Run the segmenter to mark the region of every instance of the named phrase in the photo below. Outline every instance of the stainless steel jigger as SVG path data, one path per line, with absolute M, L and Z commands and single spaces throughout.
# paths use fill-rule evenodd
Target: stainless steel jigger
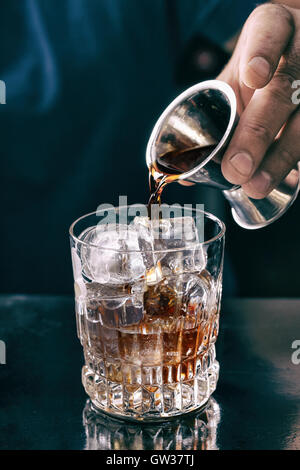
M 149 168 L 156 161 L 168 152 L 185 150 L 213 145 L 214 149 L 199 165 L 187 171 L 180 173 L 179 179 L 208 185 L 222 190 L 231 207 L 234 220 L 242 227 L 249 229 L 255 229 L 263 227 L 273 222 L 286 212 L 296 198 L 299 190 L 299 163 L 288 175 L 266 198 L 258 200 L 248 197 L 240 186 L 229 183 L 223 176 L 221 170 L 221 161 L 238 121 L 236 97 L 231 87 L 224 82 L 217 80 L 211 80 L 202 82 L 191 87 L 181 94 L 167 107 L 158 120 L 151 134 L 146 151 L 146 161 Z

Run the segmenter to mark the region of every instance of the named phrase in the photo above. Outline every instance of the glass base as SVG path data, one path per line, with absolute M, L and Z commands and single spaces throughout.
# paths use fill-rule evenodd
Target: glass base
M 131 384 L 119 383 L 110 381 L 106 377 L 97 375 L 92 369 L 85 365 L 82 370 L 82 381 L 86 392 L 90 397 L 94 407 L 108 414 L 113 417 L 134 421 L 145 422 L 162 421 L 198 410 L 205 406 L 213 392 L 215 391 L 219 374 L 219 364 L 215 357 L 215 346 L 212 344 L 208 351 L 204 354 L 193 378 L 181 382 L 160 384 L 160 383 L 148 385 L 139 383 Z
M 132 416 L 128 414 L 121 414 L 118 412 L 112 411 L 108 411 L 99 406 L 98 402 L 92 401 L 93 409 L 94 411 L 103 413 L 109 416 L 109 417 L 124 421 L 144 423 L 153 423 L 157 422 L 157 423 L 175 420 L 179 417 L 200 412 L 201 410 L 205 410 L 209 402 L 209 398 L 202 404 L 191 408 L 187 411 L 180 411 L 176 413 L 170 414 L 165 414 L 167 415 L 162 414 L 158 416 L 154 415 L 146 416 L 147 415 L 139 416 Z

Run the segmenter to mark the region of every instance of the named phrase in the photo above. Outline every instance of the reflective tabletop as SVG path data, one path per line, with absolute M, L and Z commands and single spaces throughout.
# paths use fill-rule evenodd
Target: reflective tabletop
M 135 424 L 113 419 L 94 410 L 83 391 L 81 380 L 82 353 L 76 330 L 73 298 L 68 297 L 30 296 L 0 296 L 0 343 L 3 347 L 0 359 L 0 449 L 65 449 L 140 450 L 255 449 L 300 449 L 300 363 L 300 299 L 236 299 L 224 300 L 222 304 L 220 332 L 217 347 L 217 356 L 221 366 L 220 378 L 216 392 L 204 410 L 175 420 L 157 424 Z

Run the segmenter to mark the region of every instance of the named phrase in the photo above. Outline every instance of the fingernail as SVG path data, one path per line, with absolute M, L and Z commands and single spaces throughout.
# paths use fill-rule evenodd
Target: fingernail
M 257 75 L 264 79 L 268 79 L 270 75 L 271 71 L 271 69 L 270 65 L 266 59 L 262 57 L 254 57 L 248 62 L 248 66 L 252 68 Z
M 237 172 L 244 176 L 249 176 L 251 173 L 253 169 L 253 162 L 252 158 L 249 154 L 245 153 L 238 153 L 231 157 L 230 162 L 233 166 Z
M 252 178 L 250 183 L 253 189 L 254 188 L 258 193 L 263 194 L 268 193 L 271 187 L 272 179 L 270 174 L 264 171 L 260 171 Z

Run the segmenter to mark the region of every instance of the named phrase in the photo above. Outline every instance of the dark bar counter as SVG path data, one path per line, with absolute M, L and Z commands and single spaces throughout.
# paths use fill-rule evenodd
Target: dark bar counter
M 206 409 L 165 423 L 141 425 L 113 419 L 101 413 L 94 413 L 81 384 L 82 349 L 76 334 L 74 300 L 68 297 L 42 296 L 2 296 L 0 298 L 0 339 L 6 346 L 5 364 L 0 364 L 0 449 L 53 449 L 156 450 L 245 449 L 300 449 L 300 363 L 300 351 L 300 305 L 300 299 L 232 299 L 222 301 L 220 332 L 217 345 L 217 357 L 222 368 L 217 389 Z

